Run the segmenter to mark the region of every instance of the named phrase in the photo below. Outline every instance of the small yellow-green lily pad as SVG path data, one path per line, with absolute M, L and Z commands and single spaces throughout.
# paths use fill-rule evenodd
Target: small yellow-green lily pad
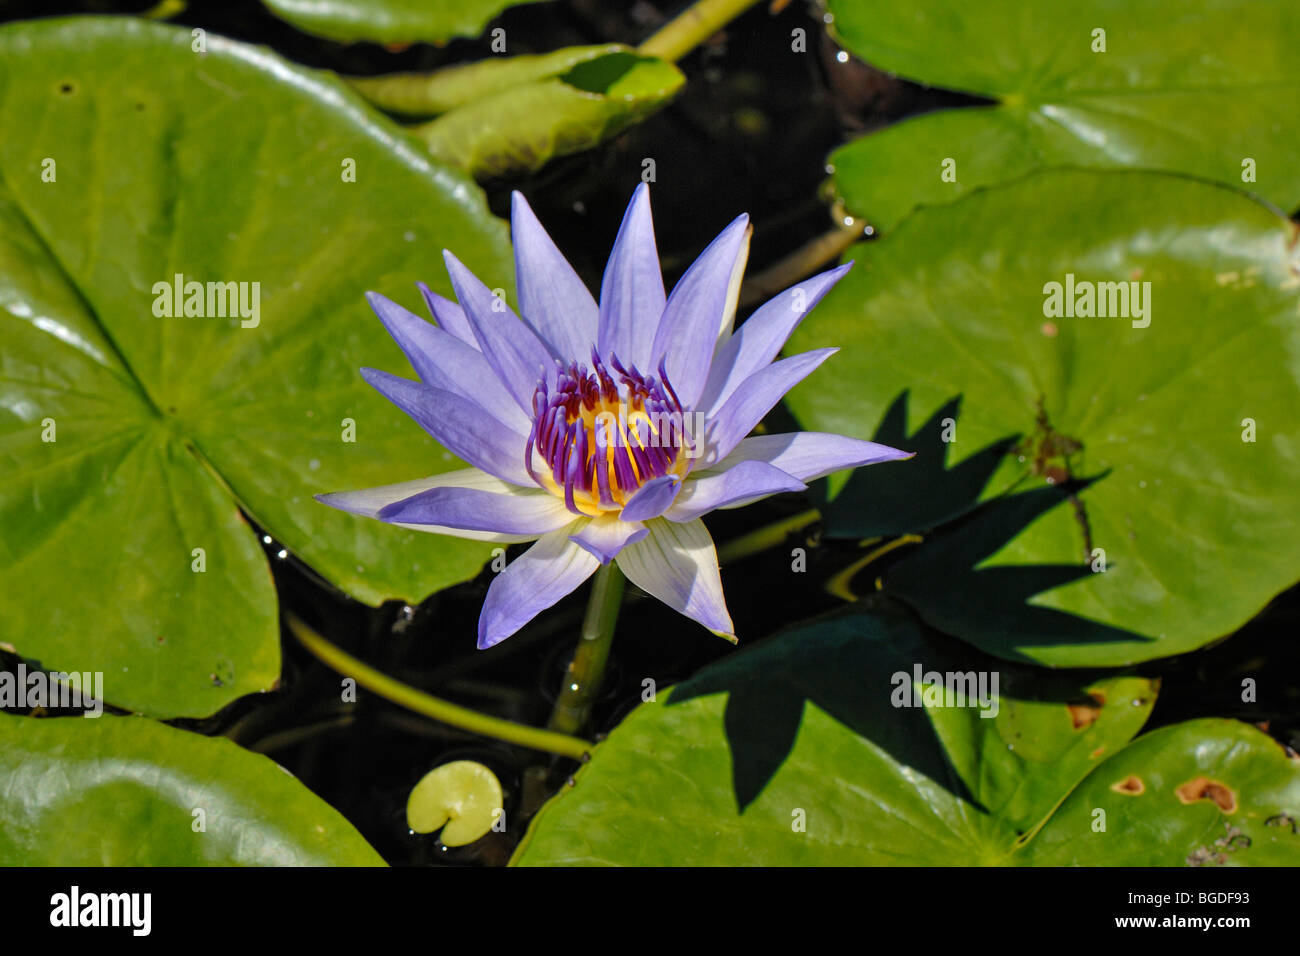
M 497 778 L 489 768 L 475 761 L 461 760 L 444 764 L 427 773 L 412 790 L 407 802 L 407 821 L 411 830 L 418 833 L 430 833 L 442 828 L 441 841 L 448 846 L 461 846 L 473 842 L 489 832 L 504 812 L 502 788 Z

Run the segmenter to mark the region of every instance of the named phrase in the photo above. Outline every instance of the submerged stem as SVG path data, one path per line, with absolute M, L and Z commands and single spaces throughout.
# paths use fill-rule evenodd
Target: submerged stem
M 820 513 L 815 509 L 810 509 L 774 523 L 759 528 L 729 541 L 717 548 L 718 562 L 724 564 L 745 558 L 782 543 L 790 533 L 802 529 L 820 519 Z
M 391 702 L 446 724 L 474 733 L 502 740 L 536 750 L 553 753 L 581 760 L 592 747 L 587 741 L 562 733 L 532 727 L 481 713 L 432 696 L 384 674 L 338 648 L 293 615 L 286 615 L 286 622 L 291 633 L 311 654 L 331 668 Z
M 698 0 L 694 4 L 642 43 L 637 52 L 645 56 L 654 56 L 671 61 L 677 61 L 717 32 L 730 21 L 758 2 L 758 0 Z
M 577 734 L 589 719 L 591 706 L 600 689 L 620 608 L 625 578 L 612 560 L 600 568 L 595 576 L 576 651 L 568 667 L 549 722 L 549 729 L 564 734 Z

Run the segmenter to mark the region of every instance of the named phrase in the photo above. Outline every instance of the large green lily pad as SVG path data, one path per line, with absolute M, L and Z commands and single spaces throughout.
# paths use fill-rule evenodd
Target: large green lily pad
M 843 350 L 816 379 L 792 392 L 789 403 L 804 427 L 869 437 L 878 427 L 913 435 L 925 424 L 950 442 L 929 441 L 909 465 L 925 473 L 956 466 L 979 455 L 977 474 L 916 483 L 917 493 L 931 496 L 910 514 L 919 531 L 999 494 L 1009 496 L 910 552 L 883 583 L 914 604 L 927 622 L 1001 656 L 1059 666 L 1112 666 L 1184 652 L 1232 632 L 1300 576 L 1300 537 L 1295 530 L 1300 466 L 1300 270 L 1293 225 L 1261 204 L 1223 187 L 1158 173 L 1054 171 L 917 214 L 891 235 L 849 251 L 859 264 L 803 324 L 792 340 L 792 351 L 834 344 Z M 1046 316 L 1054 288 L 1071 276 L 1079 283 L 1122 283 L 1151 306 L 1148 315 Z M 872 483 L 908 478 L 897 468 L 850 479 L 845 489 L 871 527 Z M 906 399 L 908 425 L 887 425 L 885 411 Z M 1022 436 L 1010 454 L 987 455 L 987 448 L 1005 448 L 1007 437 Z
M 539 812 L 513 861 L 520 865 L 929 865 L 1123 863 L 1178 866 L 1226 833 L 1225 821 L 1249 837 L 1252 846 L 1233 855 L 1234 863 L 1300 863 L 1300 838 L 1278 824 L 1278 814 L 1300 814 L 1300 768 L 1265 734 L 1233 721 L 1204 720 L 1178 725 L 1129 742 L 1148 716 L 1156 694 L 1152 682 L 1128 675 L 1099 679 L 1009 667 L 895 616 L 856 612 L 787 633 L 708 668 L 657 701 L 641 705 L 600 745 L 567 786 Z M 925 672 L 1000 672 L 1000 708 L 994 718 L 969 707 L 893 707 L 890 699 L 919 666 Z M 1183 804 L 1176 792 L 1199 775 L 1232 788 L 1237 804 L 1231 814 L 1201 797 Z M 1147 792 L 1135 797 L 1107 789 L 1139 766 Z M 1092 830 L 1096 805 L 1109 809 L 1104 833 Z M 1198 783 L 1183 792 L 1198 795 L 1206 788 Z
M 1293 53 L 1300 42 L 1300 8 L 1288 0 L 1237 0 L 1191 5 L 1172 0 L 1088 0 L 1063 4 L 991 0 L 973 6 L 960 0 L 827 0 L 834 33 L 847 48 L 872 65 L 922 83 L 982 95 L 996 104 L 923 114 L 854 141 L 833 153 L 834 185 L 850 209 L 884 230 L 892 229 L 915 205 L 947 203 L 978 187 L 1011 180 L 1036 169 L 1066 166 L 1149 168 L 1189 173 L 1253 191 L 1288 211 L 1300 204 L 1300 140 L 1290 133 L 1300 106 L 1300 64 Z
M 384 865 L 381 858 L 342 816 L 267 757 L 248 753 L 224 738 L 207 738 L 138 717 L 40 719 L 0 714 L 0 866 L 154 866 L 241 865 L 290 866 Z
M 404 480 L 462 466 L 359 378 L 359 365 L 411 373 L 362 298 L 372 288 L 417 308 L 416 279 L 449 293 L 438 251 L 451 247 L 493 285 L 509 285 L 509 242 L 472 181 L 429 160 L 418 143 L 372 113 L 335 78 L 294 68 L 269 52 L 208 35 L 200 54 L 189 31 L 126 18 L 17 23 L 0 29 L 0 358 L 0 639 L 53 670 L 105 671 L 105 693 L 113 704 L 158 716 L 208 715 L 236 696 L 269 687 L 279 674 L 275 597 L 266 561 L 240 509 L 319 573 L 360 600 L 416 599 L 475 574 L 489 552 L 485 545 L 398 529 L 325 508 L 312 495 Z M 204 295 L 204 317 L 158 315 L 177 274 L 199 283 L 244 283 L 248 317 Z
M 417 42 L 441 43 L 454 38 L 478 36 L 487 24 L 505 9 L 538 0 L 264 0 L 268 8 L 278 16 L 305 32 L 343 42 L 364 40 L 398 44 Z

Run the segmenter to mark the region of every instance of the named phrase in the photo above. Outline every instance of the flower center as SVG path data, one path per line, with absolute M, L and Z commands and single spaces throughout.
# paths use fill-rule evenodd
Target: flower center
M 543 378 L 533 396 L 534 419 L 525 463 L 536 482 L 564 499 L 567 508 L 576 514 L 593 516 L 621 510 L 634 493 L 651 480 L 672 473 L 682 478 L 689 469 L 692 436 L 680 403 L 660 364 L 658 378 L 641 374 L 634 366 L 625 368 L 614 355 L 609 358 L 612 374 L 593 348 L 590 369 L 577 361 L 560 370 L 553 394 Z

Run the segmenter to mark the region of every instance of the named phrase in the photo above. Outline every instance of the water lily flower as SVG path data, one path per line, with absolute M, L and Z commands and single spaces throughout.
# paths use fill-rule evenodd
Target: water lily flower
M 491 582 L 478 624 L 478 646 L 485 649 L 505 639 L 612 560 L 633 584 L 714 632 L 735 641 L 714 547 L 700 516 L 716 509 L 738 507 L 777 493 L 805 490 L 807 481 L 844 469 L 911 456 L 895 448 L 838 435 L 806 432 L 745 437 L 783 396 L 837 350 L 826 348 L 773 361 L 798 322 L 849 269 L 850 263 L 805 280 L 769 301 L 733 332 L 733 322 L 751 231 L 745 214 L 726 227 L 665 296 L 646 185 L 641 185 L 627 209 L 603 278 L 598 303 L 553 243 L 522 196 L 513 195 L 512 226 L 520 317 L 449 252 L 443 253 L 458 304 L 420 287 L 436 326 L 374 292 L 367 299 L 420 378 L 417 382 L 367 367 L 361 375 L 446 448 L 475 467 L 388 486 L 317 496 L 327 505 L 408 528 L 501 543 L 536 542 Z

